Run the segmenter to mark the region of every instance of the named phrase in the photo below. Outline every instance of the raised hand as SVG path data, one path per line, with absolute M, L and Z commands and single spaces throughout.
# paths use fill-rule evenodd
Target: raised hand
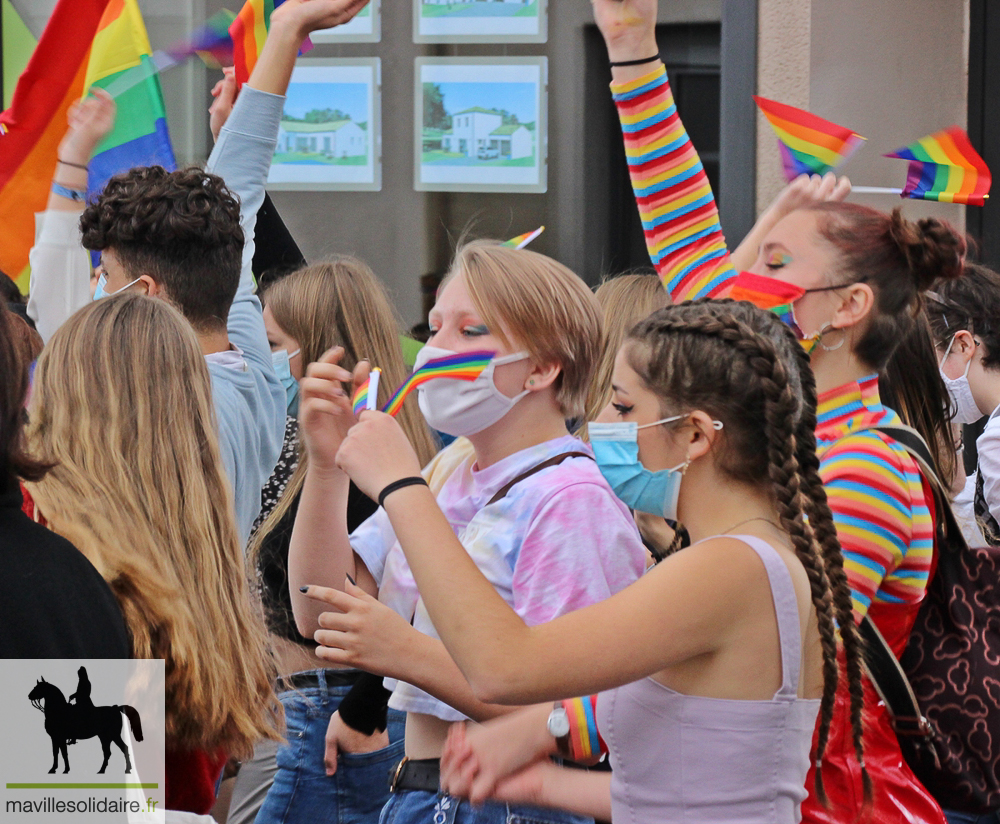
M 388 484 L 405 477 L 420 475 L 421 467 L 419 461 L 403 430 L 394 418 L 382 412 L 364 411 L 341 445 L 336 458 L 337 466 L 345 472 L 363 492 L 374 500 L 378 499 L 379 494 Z
M 343 24 L 350 21 L 370 0 L 286 0 L 271 14 L 271 27 L 288 25 L 297 30 L 303 38 L 313 31 Z
M 369 736 L 350 727 L 341 719 L 339 712 L 335 712 L 331 717 L 325 739 L 324 764 L 327 776 L 331 776 L 336 773 L 338 756 L 341 752 L 348 753 L 361 753 L 374 752 L 389 746 L 389 739 L 388 730 L 378 731 Z
M 214 99 L 209 109 L 211 131 L 214 141 L 217 141 L 222 127 L 232 111 L 237 94 L 234 67 L 227 67 L 223 69 L 224 77 L 216 83 L 210 93 Z
M 58 158 L 72 163 L 86 165 L 97 147 L 113 128 L 116 112 L 116 106 L 110 94 L 101 88 L 93 87 L 90 95 L 71 105 L 68 114 L 68 129 L 58 148 Z
M 816 203 L 828 201 L 842 201 L 850 194 L 851 188 L 850 180 L 844 176 L 839 177 L 832 171 L 821 176 L 817 174 L 811 175 L 802 174 L 797 177 L 784 188 L 769 207 L 769 211 L 773 212 L 780 218 L 797 209 L 806 207 Z
M 646 58 L 657 53 L 655 30 L 657 15 L 657 0 L 592 0 L 595 20 L 607 46 L 610 60 L 615 62 Z
M 369 368 L 368 362 L 360 362 L 356 367 L 353 374 L 339 365 L 344 353 L 343 347 L 335 347 L 327 352 L 316 362 L 309 365 L 305 376 L 300 382 L 300 403 L 299 422 L 311 467 L 327 471 L 335 469 L 337 452 L 352 426 L 357 422 L 350 404 L 354 386 L 359 386 L 367 379 Z
M 319 586 L 310 586 L 307 596 L 330 605 L 337 611 L 323 612 L 318 619 L 319 627 L 313 638 L 321 645 L 316 651 L 317 656 L 342 667 L 351 667 L 382 675 L 397 676 L 402 674 L 400 670 L 413 647 L 410 639 L 417 631 L 399 614 L 348 581 L 343 592 Z

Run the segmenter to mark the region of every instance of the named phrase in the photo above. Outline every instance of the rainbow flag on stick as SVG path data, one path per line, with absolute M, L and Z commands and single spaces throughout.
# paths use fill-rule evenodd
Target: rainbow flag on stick
M 355 415 L 359 415 L 361 411 L 377 409 L 377 399 L 381 370 L 377 367 L 371 370 L 368 378 L 356 391 L 353 398 L 352 408 Z
M 28 64 L 17 83 L 10 108 L 0 113 L 0 199 L 0 268 L 14 279 L 24 293 L 28 288 L 28 255 L 35 238 L 34 213 L 44 210 L 57 159 L 57 146 L 66 132 L 68 108 L 83 95 L 86 72 L 94 38 L 109 0 L 59 0 Z
M 538 229 L 522 234 L 502 243 L 502 246 L 518 249 L 523 249 L 533 240 L 539 236 L 544 230 L 545 226 L 540 226 Z
M 992 178 L 988 167 L 972 146 L 966 133 L 957 126 L 952 126 L 885 155 L 886 157 L 910 160 L 906 185 L 902 191 L 902 197 L 983 206 L 991 186 Z
M 285 0 L 246 0 L 244 6 L 236 16 L 229 29 L 233 44 L 235 75 L 238 88 L 247 81 L 260 55 L 269 30 L 271 14 Z M 312 42 L 307 38 L 301 47 L 300 55 L 312 49 Z
M 866 139 L 852 131 L 803 110 L 758 96 L 753 98 L 777 135 L 786 179 L 790 181 L 801 174 L 824 174 L 841 165 Z
M 476 351 L 445 356 L 428 361 L 424 366 L 414 372 L 402 383 L 382 409 L 382 411 L 394 416 L 399 412 L 408 395 L 420 385 L 433 379 L 442 378 L 471 381 L 478 377 L 493 359 L 495 352 L 489 351 Z
M 94 86 L 103 88 L 116 98 L 117 113 L 113 130 L 97 148 L 90 164 L 88 194 L 92 197 L 101 192 L 109 179 L 116 174 L 138 166 L 160 165 L 171 171 L 177 168 L 167 129 L 166 116 L 157 70 L 144 24 L 136 0 L 110 0 L 95 35 L 85 79 L 85 89 Z

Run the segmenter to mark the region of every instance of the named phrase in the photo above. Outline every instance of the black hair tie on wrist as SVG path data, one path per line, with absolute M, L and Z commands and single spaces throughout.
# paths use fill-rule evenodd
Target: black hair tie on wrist
M 625 61 L 613 61 L 608 64 L 612 67 L 624 67 L 638 65 L 655 62 L 660 59 L 659 52 L 651 57 L 640 59 Z
M 416 485 L 428 486 L 426 480 L 420 476 L 412 476 L 402 478 L 387 485 L 378 495 L 378 503 L 380 507 L 384 507 L 384 503 L 387 496 L 393 492 L 406 487 Z

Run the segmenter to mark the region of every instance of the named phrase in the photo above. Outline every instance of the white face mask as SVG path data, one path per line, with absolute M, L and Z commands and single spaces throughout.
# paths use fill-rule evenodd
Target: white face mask
M 971 357 L 966 366 L 964 374 L 958 378 L 950 378 L 940 369 L 941 375 L 956 411 L 953 420 L 961 424 L 973 424 L 985 415 L 979 408 L 974 398 L 968 379 L 968 375 L 972 361 Z M 942 365 L 950 353 L 957 336 L 952 338 L 941 361 Z
M 493 377 L 495 367 L 529 358 L 528 352 L 520 352 L 491 360 L 487 367 L 473 381 L 468 381 L 446 378 L 437 378 L 420 385 L 418 391 L 419 407 L 429 426 L 436 430 L 456 437 L 473 435 L 489 427 L 503 418 L 517 402 L 527 394 L 527 389 L 511 398 L 504 395 L 497 389 Z M 418 353 L 414 367 L 414 372 L 431 360 L 457 354 L 453 351 L 426 345 Z

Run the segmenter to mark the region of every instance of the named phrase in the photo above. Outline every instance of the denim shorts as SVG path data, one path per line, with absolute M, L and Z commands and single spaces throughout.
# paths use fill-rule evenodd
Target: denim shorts
M 417 790 L 404 790 L 393 793 L 381 814 L 380 824 L 594 824 L 593 819 L 559 810 L 525 805 L 510 805 L 503 802 L 489 801 L 481 805 L 472 805 L 469 801 L 444 794 Z
M 388 797 L 387 776 L 391 767 L 404 756 L 405 714 L 388 709 L 389 747 L 370 753 L 340 753 L 336 774 L 327 777 L 324 764 L 325 738 L 329 720 L 351 687 L 328 685 L 319 669 L 320 686 L 278 693 L 286 713 L 287 741 L 278 747 L 276 756 L 277 768 L 273 783 L 256 818 L 256 824 L 375 824 Z

